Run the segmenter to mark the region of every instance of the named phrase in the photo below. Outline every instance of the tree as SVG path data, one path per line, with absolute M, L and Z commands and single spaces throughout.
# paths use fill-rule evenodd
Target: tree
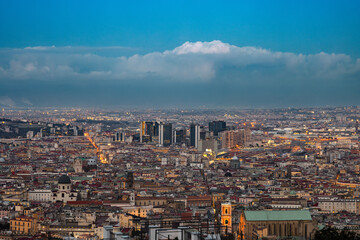
M 9 230 L 10 228 L 10 223 L 8 222 L 0 222 L 0 229 L 1 231 L 5 230 Z
M 316 231 L 314 236 L 314 240 L 360 240 L 360 235 L 355 233 L 355 232 L 344 229 L 340 231 L 330 227 L 329 227 L 324 228 L 324 229 Z

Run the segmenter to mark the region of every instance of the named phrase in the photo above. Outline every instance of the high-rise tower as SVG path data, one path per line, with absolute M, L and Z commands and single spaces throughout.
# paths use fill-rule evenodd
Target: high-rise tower
M 226 122 L 222 121 L 211 121 L 213 122 L 209 122 L 209 131 L 214 133 L 213 134 L 214 136 L 218 136 L 218 133 L 226 130 Z
M 191 124 L 190 127 L 190 146 L 192 146 L 196 148 L 198 147 L 198 143 L 200 139 L 200 132 L 201 130 L 200 125 L 195 124 Z
M 163 146 L 170 146 L 172 143 L 172 135 L 173 133 L 172 128 L 172 124 L 170 123 L 165 123 L 167 124 L 161 123 L 159 126 L 159 144 Z

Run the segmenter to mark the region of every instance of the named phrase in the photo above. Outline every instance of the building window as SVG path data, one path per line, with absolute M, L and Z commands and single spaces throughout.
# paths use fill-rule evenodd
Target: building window
M 271 228 L 269 223 L 268 228 L 268 232 L 269 230 L 268 234 L 271 235 Z
M 283 236 L 282 235 L 281 223 L 279 226 L 279 236 Z
M 276 227 L 274 223 L 273 226 L 273 234 L 276 235 Z

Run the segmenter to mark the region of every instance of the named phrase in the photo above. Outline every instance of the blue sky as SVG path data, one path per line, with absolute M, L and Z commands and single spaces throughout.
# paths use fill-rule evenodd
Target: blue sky
M 360 88 L 359 78 L 360 54 L 360 1 L 123 1 L 4 1 L 0 2 L 0 87 L 0 104 L 20 104 L 24 102 L 41 105 L 46 97 L 50 105 L 69 105 L 75 103 L 80 105 L 87 92 L 93 92 L 104 100 L 92 103 L 111 104 L 118 102 L 125 104 L 141 103 L 144 99 L 153 99 L 154 106 L 165 102 L 157 96 L 163 93 L 151 90 L 153 86 L 166 86 L 164 96 L 173 88 L 184 89 L 183 97 L 168 96 L 172 105 L 196 106 L 195 101 L 202 105 L 217 106 L 264 107 L 326 105 L 360 105 L 360 97 L 356 93 Z M 140 96 L 131 102 L 127 102 L 133 89 L 138 89 Z M 106 97 L 109 91 L 124 92 L 111 100 Z M 70 103 L 60 100 L 63 95 L 74 100 Z M 197 89 L 199 99 L 188 89 Z M 327 97 L 334 94 L 339 95 L 338 99 Z M 210 98 L 203 91 L 214 94 Z M 186 48 L 186 54 L 177 54 Z M 305 91 L 308 96 L 301 100 Z M 37 86 L 38 90 L 32 90 L 32 86 Z M 250 95 L 246 89 L 253 89 Z M 48 90 L 54 93 L 46 96 Z M 208 52 L 212 47 L 217 50 Z

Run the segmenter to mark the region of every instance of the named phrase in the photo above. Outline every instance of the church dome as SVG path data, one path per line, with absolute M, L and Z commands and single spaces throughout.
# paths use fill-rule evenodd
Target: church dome
M 62 175 L 58 180 L 58 184 L 71 184 L 71 182 L 70 177 L 66 175 Z
M 239 160 L 239 159 L 235 154 L 232 159 L 233 160 Z

